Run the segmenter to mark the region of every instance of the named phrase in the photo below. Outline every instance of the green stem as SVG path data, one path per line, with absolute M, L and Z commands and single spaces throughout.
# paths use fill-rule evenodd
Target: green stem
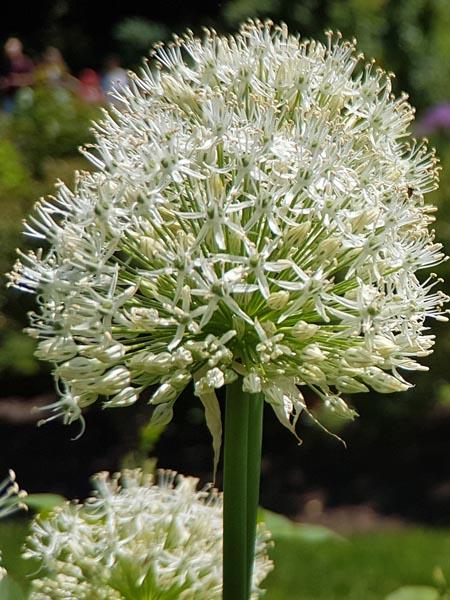
M 242 391 L 242 378 L 227 387 L 225 419 L 224 462 L 223 565 L 223 600 L 246 600 L 250 599 L 256 534 L 257 511 L 259 498 L 259 488 L 261 457 L 262 420 L 264 403 L 262 395 L 248 394 Z
M 247 574 L 248 596 L 250 599 L 251 591 L 251 586 L 254 562 L 257 520 L 257 512 L 259 504 L 261 460 L 263 422 L 264 396 L 261 394 L 250 394 L 248 397 L 249 403 L 247 469 Z
M 223 480 L 224 496 L 223 519 L 223 600 L 248 600 L 247 567 L 247 455 L 249 404 L 242 391 L 242 380 L 240 376 L 237 381 L 227 386 L 225 418 L 224 453 L 224 471 Z

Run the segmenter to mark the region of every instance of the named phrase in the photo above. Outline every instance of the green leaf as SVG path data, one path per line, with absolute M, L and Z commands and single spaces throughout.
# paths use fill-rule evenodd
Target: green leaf
M 34 494 L 31 494 L 21 499 L 22 502 L 32 509 L 39 513 L 47 513 L 51 511 L 56 507 L 66 502 L 66 499 L 62 496 L 56 494 L 44 493 L 38 493 Z
M 390 594 L 384 600 L 439 600 L 440 595 L 437 589 L 427 586 L 405 586 Z
M 0 596 L 1 600 L 26 600 L 27 595 L 17 583 L 9 575 L 0 580 Z
M 264 521 L 267 527 L 272 534 L 274 538 L 292 538 L 307 542 L 316 543 L 331 540 L 345 541 L 343 537 L 325 527 L 319 525 L 303 524 L 294 522 L 282 515 L 264 509 L 260 509 L 260 520 Z

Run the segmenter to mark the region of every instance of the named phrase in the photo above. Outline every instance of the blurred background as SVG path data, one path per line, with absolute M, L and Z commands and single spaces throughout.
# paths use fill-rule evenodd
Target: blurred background
M 56 178 L 72 183 L 74 170 L 91 168 L 78 153 L 79 145 L 91 142 L 89 124 L 110 101 L 111 85 L 126 85 L 128 69 L 136 70 L 154 42 L 167 39 L 188 27 L 199 33 L 204 25 L 222 32 L 232 32 L 249 16 L 285 21 L 294 33 L 322 39 L 325 29 L 339 29 L 347 38 L 357 37 L 360 51 L 396 76 L 395 92 L 407 91 L 417 111 L 414 135 L 428 137 L 442 162 L 441 188 L 428 199 L 439 207 L 436 229 L 438 239 L 450 255 L 450 9 L 449 0 L 197 0 L 181 3 L 112 2 L 88 2 L 84 0 L 40 0 L 27 16 L 21 3 L 3 5 L 0 23 L 0 301 L 0 474 L 13 467 L 23 487 L 32 492 L 53 492 L 69 498 L 85 496 L 89 490 L 89 477 L 95 472 L 152 462 L 210 480 L 213 457 L 200 403 L 189 392 L 177 401 L 174 421 L 163 431 L 148 427 L 149 409 L 144 398 L 134 407 L 103 411 L 93 406 L 86 414 L 87 430 L 77 441 L 78 425 L 68 428 L 57 421 L 38 428 L 41 408 L 55 398 L 50 369 L 33 357 L 34 342 L 23 333 L 27 311 L 33 308 L 33 299 L 5 288 L 4 275 L 15 261 L 15 248 L 27 243 L 21 236 L 22 220 L 39 196 L 51 194 Z M 450 374 L 449 370 L 450 328 L 444 324 L 432 327 L 437 336 L 436 352 L 426 361 L 432 373 L 415 376 L 415 387 L 406 393 L 383 396 L 375 393 L 353 398 L 361 418 L 352 423 L 326 423 L 346 441 L 346 447 L 305 420 L 299 425 L 302 446 L 280 426 L 270 410 L 266 409 L 261 504 L 302 524 L 323 525 L 355 543 L 344 548 L 331 533 L 316 527 L 301 531 L 299 547 L 288 547 L 287 553 L 301 552 L 302 575 L 284 558 L 271 580 L 268 599 L 283 598 L 382 598 L 398 584 L 415 583 L 443 586 L 450 570 Z M 21 537 L 14 528 L 3 528 L 3 544 L 11 543 L 10 563 Z M 322 534 L 328 542 L 320 551 L 321 563 L 314 562 L 303 543 L 323 544 Z M 450 268 L 446 262 L 440 269 L 450 293 Z M 295 545 L 293 530 L 284 522 L 286 540 Z M 290 593 L 275 591 L 291 584 Z M 347 559 L 348 577 L 343 566 Z M 281 557 L 283 544 L 276 551 Z

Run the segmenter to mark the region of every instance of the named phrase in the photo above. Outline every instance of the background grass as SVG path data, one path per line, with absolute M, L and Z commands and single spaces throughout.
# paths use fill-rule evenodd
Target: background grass
M 374 600 L 381 600 L 389 593 L 404 585 L 432 585 L 432 571 L 437 566 L 441 566 L 444 572 L 450 572 L 450 532 L 446 531 L 415 528 L 395 533 L 365 534 L 352 536 L 345 541 L 333 540 L 326 540 L 315 543 L 283 537 L 277 539 L 273 554 L 276 567 L 267 580 L 267 600 Z

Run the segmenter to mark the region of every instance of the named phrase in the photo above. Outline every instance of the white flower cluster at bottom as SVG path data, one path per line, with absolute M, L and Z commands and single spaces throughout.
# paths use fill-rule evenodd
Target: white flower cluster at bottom
M 168 471 L 160 472 L 158 485 L 152 475 L 144 474 L 139 470 L 128 470 L 111 476 L 107 473 L 100 473 L 94 478 L 96 493 L 83 504 L 69 503 L 55 509 L 51 516 L 34 520 L 24 557 L 40 559 L 46 574 L 34 581 L 30 600 L 116 600 L 157 598 L 161 600 L 220 600 L 222 593 L 222 496 L 212 488 L 197 489 L 198 480 Z M 263 593 L 259 586 L 273 566 L 266 553 L 271 535 L 260 525 L 257 535 L 255 563 L 251 598 L 256 599 Z

